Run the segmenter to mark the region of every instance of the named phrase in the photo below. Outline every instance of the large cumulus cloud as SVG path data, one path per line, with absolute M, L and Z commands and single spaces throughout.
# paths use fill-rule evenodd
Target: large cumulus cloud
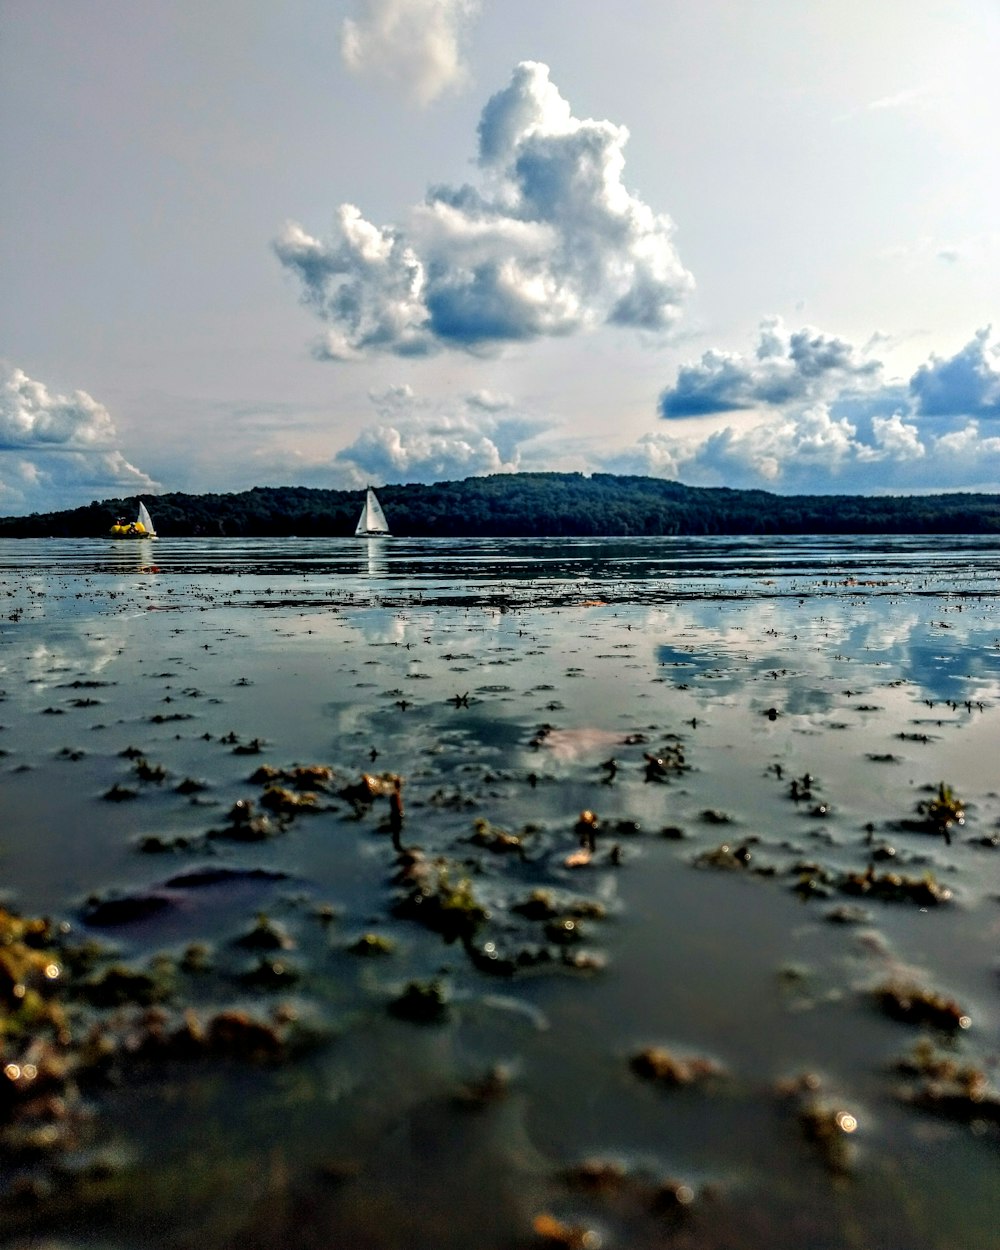
M 776 319 L 764 323 L 754 354 L 705 353 L 700 362 L 682 367 L 660 401 L 661 416 L 701 418 L 644 435 L 634 446 L 599 457 L 601 468 L 680 479 L 691 484 L 812 492 L 921 491 L 959 489 L 1000 490 L 1000 437 L 984 430 L 984 424 L 1000 416 L 1000 350 L 988 328 L 979 331 L 951 357 L 932 356 L 906 380 L 886 379 L 883 365 L 847 343 L 812 329 L 788 334 Z
M 663 417 L 686 417 L 749 409 L 764 405 L 778 406 L 815 400 L 852 386 L 868 388 L 879 379 L 881 363 L 869 359 L 847 342 L 810 327 L 788 332 L 780 318 L 769 318 L 761 324 L 758 344 L 752 356 L 708 350 L 697 363 L 681 366 L 675 383 L 660 396 L 660 412 Z
M 461 85 L 467 77 L 463 56 L 462 42 L 469 23 L 480 7 L 478 0 L 362 0 L 358 17 L 343 20 L 341 51 L 346 67 L 359 74 L 372 74 L 399 87 L 415 102 L 425 105 L 447 90 Z
M 44 384 L 30 378 L 19 368 L 0 369 L 0 513 L 11 514 L 32 510 L 43 511 L 76 506 L 99 496 L 155 490 L 156 482 L 127 461 L 115 444 L 116 430 L 107 409 L 82 390 L 69 396 L 51 393 Z
M 964 416 L 990 420 L 1000 418 L 1000 346 L 993 341 L 991 327 L 978 330 L 973 339 L 951 358 L 934 357 L 919 367 L 910 380 L 910 387 L 919 414 L 930 417 Z
M 541 64 L 527 61 L 516 68 L 509 86 L 489 99 L 479 122 L 479 186 L 431 187 L 423 204 L 413 209 L 405 226 L 378 226 L 366 220 L 355 205 L 341 205 L 332 236 L 319 240 L 296 223 L 288 223 L 273 245 L 281 263 L 301 281 L 304 301 L 329 327 L 314 351 L 322 359 L 343 359 L 367 353 L 426 354 L 446 348 L 488 352 L 508 343 L 569 334 L 605 323 L 658 332 L 672 327 L 693 284 L 673 245 L 671 220 L 628 191 L 622 180 L 627 129 L 609 122 L 577 119 Z

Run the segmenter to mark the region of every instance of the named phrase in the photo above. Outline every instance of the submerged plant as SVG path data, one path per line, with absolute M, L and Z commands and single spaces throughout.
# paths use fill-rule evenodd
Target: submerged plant
M 800 1126 L 806 1138 L 816 1146 L 826 1167 L 835 1174 L 844 1174 L 851 1171 L 854 1163 L 855 1149 L 853 1138 L 858 1126 L 857 1118 L 850 1112 L 839 1107 L 817 1101 L 808 1101 L 800 1108 L 798 1117 Z
M 532 1226 L 537 1239 L 541 1245 L 552 1247 L 560 1247 L 564 1250 L 598 1250 L 601 1244 L 601 1239 L 595 1231 L 582 1225 L 566 1223 L 546 1211 L 535 1216 Z
M 399 1018 L 418 1023 L 435 1023 L 444 1019 L 448 1012 L 448 1002 L 445 990 L 440 981 L 434 980 L 426 982 L 411 981 L 400 995 L 389 1004 L 389 1011 Z
M 661 1047 L 650 1046 L 640 1051 L 629 1060 L 630 1067 L 636 1075 L 670 1087 L 678 1087 L 697 1084 L 726 1075 L 723 1066 L 711 1058 L 699 1056 L 681 1057 Z
M 840 884 L 841 892 L 853 895 L 858 895 L 890 901 L 914 902 L 919 906 L 940 905 L 951 902 L 953 892 L 947 887 L 938 883 L 931 873 L 927 872 L 922 877 L 909 877 L 893 872 L 877 875 L 872 864 L 863 872 L 846 873 Z
M 273 921 L 265 913 L 260 913 L 254 926 L 235 940 L 235 944 L 247 949 L 266 950 L 290 950 L 294 948 L 295 942 L 283 926 Z
M 858 1117 L 850 1111 L 822 1096 L 822 1081 L 814 1072 L 805 1072 L 793 1078 L 779 1081 L 775 1091 L 781 1099 L 793 1099 L 797 1107 L 797 1121 L 803 1136 L 813 1145 L 827 1169 L 836 1176 L 845 1176 L 853 1170 L 856 1150 L 853 1136 L 859 1127 Z
M 917 811 L 931 831 L 948 837 L 951 829 L 955 825 L 962 826 L 965 822 L 965 809 L 964 804 L 951 787 L 942 781 L 934 797 L 927 800 L 923 800 L 917 804 Z
M 955 1055 L 938 1050 L 930 1038 L 921 1038 L 911 1052 L 896 1063 L 896 1069 L 909 1083 L 898 1092 L 903 1101 L 927 1111 L 959 1121 L 1000 1124 L 1000 1092 L 991 1082 L 986 1069 L 969 1062 L 961 1062 Z
M 895 981 L 890 981 L 875 988 L 874 993 L 876 1001 L 888 1015 L 905 1023 L 924 1024 L 949 1032 L 970 1028 L 972 1018 L 956 1001 L 916 983 Z
M 463 878 L 456 883 L 452 883 L 447 866 L 438 865 L 435 879 L 423 873 L 413 878 L 413 888 L 396 904 L 395 913 L 404 918 L 417 920 L 444 937 L 446 941 L 471 938 L 479 927 L 489 918 L 489 912 L 478 902 L 469 879 Z
M 280 815 L 289 815 L 304 811 L 317 811 L 317 799 L 315 793 L 308 791 L 295 792 L 286 788 L 274 785 L 270 785 L 265 788 L 260 800 L 261 805 Z
M 378 934 L 369 932 L 364 934 L 347 948 L 352 953 L 365 956 L 375 956 L 391 954 L 395 949 L 395 943 L 391 938 Z
M 133 771 L 141 781 L 159 784 L 163 782 L 168 775 L 167 770 L 162 765 L 150 763 L 144 756 L 140 756 L 134 760 Z

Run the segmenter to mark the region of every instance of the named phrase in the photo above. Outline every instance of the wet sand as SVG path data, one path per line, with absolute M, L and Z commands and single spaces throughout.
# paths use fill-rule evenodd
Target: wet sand
M 7 936 L 41 1005 L 29 1022 L 9 990 L 1 1177 L 6 1245 L 124 1246 L 523 1246 L 936 1247 L 995 1244 L 1000 796 L 997 776 L 1000 562 L 985 541 L 924 550 L 909 543 L 673 544 L 203 544 L 162 541 L 130 551 L 3 543 L 0 880 L 9 917 L 52 919 L 45 933 Z M 35 950 L 60 969 L 48 984 L 27 957 Z

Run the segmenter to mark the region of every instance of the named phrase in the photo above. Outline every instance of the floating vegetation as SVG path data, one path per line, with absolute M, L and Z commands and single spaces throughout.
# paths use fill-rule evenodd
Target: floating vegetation
M 377 776 L 373 774 L 363 774 L 357 782 L 346 785 L 338 791 L 339 796 L 353 806 L 357 815 L 362 817 L 376 800 L 400 792 L 402 780 L 397 774 L 385 773 Z
M 152 764 L 143 756 L 139 756 L 134 760 L 133 769 L 139 780 L 160 785 L 168 776 L 168 772 L 163 766 Z
M 806 1138 L 817 1147 L 828 1169 L 835 1173 L 841 1174 L 849 1172 L 854 1165 L 855 1151 L 853 1136 L 859 1124 L 853 1113 L 834 1105 L 810 1100 L 800 1108 L 798 1115 L 799 1123 Z
M 715 1060 L 702 1056 L 679 1056 L 664 1048 L 652 1046 L 642 1049 L 630 1058 L 629 1066 L 636 1075 L 669 1087 L 679 1087 L 703 1084 L 727 1075 L 725 1068 Z
M 116 962 L 106 965 L 107 953 L 93 944 L 69 943 L 70 928 L 0 908 L 0 1146 L 8 1166 L 0 1195 L 0 1210 L 7 1219 L 25 1193 L 32 1197 L 32 1210 L 43 1210 L 48 1195 L 71 1201 L 78 1185 L 85 1183 L 89 1174 L 77 1161 L 96 1135 L 92 1111 L 85 1112 L 80 1086 L 85 1081 L 117 1079 L 135 1072 L 137 1063 L 155 1059 L 227 1058 L 272 1062 L 288 1057 L 297 1041 L 294 1036 L 295 1012 L 281 1007 L 267 1020 L 238 1009 L 171 1012 L 160 1005 L 175 994 L 175 966 L 168 957 L 155 957 L 147 970 Z
M 289 768 L 280 768 L 270 765 L 262 765 L 251 774 L 249 781 L 253 784 L 272 786 L 281 783 L 300 791 L 321 791 L 329 789 L 334 780 L 334 770 L 328 765 L 296 765 Z
M 79 993 L 95 1006 L 108 1007 L 131 1005 L 147 1006 L 168 999 L 174 991 L 173 967 L 171 961 L 163 959 L 155 963 L 151 971 L 131 968 L 122 964 L 115 964 L 80 984 Z
M 550 889 L 535 888 L 522 902 L 510 904 L 509 911 L 531 920 L 549 921 L 559 916 L 569 916 L 581 918 L 604 919 L 607 914 L 607 908 L 601 901 L 566 897 Z
M 482 847 L 496 853 L 508 853 L 512 852 L 523 857 L 524 853 L 523 837 L 519 835 L 514 835 L 492 825 L 487 819 L 480 817 L 474 823 L 474 832 L 469 841 L 474 845 Z
M 200 793 L 208 788 L 207 783 L 190 777 L 185 777 L 179 782 L 175 788 L 175 792 L 184 795 L 188 795 Z
M 417 1023 L 439 1023 L 447 1017 L 449 1011 L 448 998 L 442 982 L 435 980 L 424 982 L 415 980 L 409 982 L 402 993 L 389 1003 L 389 1011 L 398 1018 Z
M 271 919 L 265 914 L 260 913 L 253 927 L 234 940 L 234 945 L 247 949 L 255 950 L 284 951 L 294 949 L 296 943 L 284 927 Z
M 386 936 L 373 933 L 365 933 L 346 948 L 352 953 L 364 956 L 382 956 L 390 954 L 395 950 L 396 944 L 392 939 Z
M 680 743 L 666 745 L 658 754 L 644 753 L 645 766 L 644 775 L 646 782 L 661 782 L 669 780 L 671 776 L 684 772 L 688 770 L 683 747 Z
M 286 788 L 270 784 L 263 791 L 260 800 L 262 806 L 279 815 L 294 815 L 301 812 L 318 810 L 318 802 L 316 794 L 312 792 L 296 792 Z
M 902 1101 L 937 1115 L 964 1123 L 1000 1125 L 1000 1093 L 984 1067 L 962 1060 L 955 1055 L 938 1049 L 932 1040 L 925 1037 L 917 1042 L 910 1053 L 897 1062 L 896 1071 L 906 1078 L 906 1083 L 897 1091 Z
M 560 946 L 572 944 L 583 940 L 584 935 L 581 925 L 577 919 L 570 917 L 561 917 L 549 920 L 544 927 L 544 934 L 548 941 Z
M 544 1212 L 535 1216 L 531 1225 L 536 1237 L 543 1246 L 559 1247 L 565 1250 L 601 1250 L 601 1238 L 596 1231 L 583 1225 L 562 1221 L 550 1213 Z
M 728 843 L 724 843 L 715 848 L 702 852 L 695 858 L 694 863 L 696 867 L 729 870 L 741 870 L 747 868 L 753 858 L 748 841 L 734 846 Z
M 104 1044 L 116 1057 L 167 1060 L 187 1059 L 230 1059 L 254 1063 L 275 1063 L 289 1058 L 309 1044 L 310 1038 L 308 1032 L 296 1028 L 296 1012 L 285 1004 L 276 1008 L 270 1017 L 256 1015 L 241 1009 L 226 1009 L 204 1015 L 189 1008 L 178 1015 L 156 1007 L 141 1015 L 121 1037 L 104 1035 Z
M 920 801 L 917 805 L 917 811 L 930 832 L 949 838 L 951 829 L 955 826 L 962 826 L 965 822 L 965 805 L 949 785 L 941 781 L 933 798 Z
M 809 863 L 798 863 L 792 867 L 791 873 L 797 878 L 791 888 L 803 898 L 828 898 L 833 892 L 833 888 L 836 881 L 836 874 L 820 865 Z
M 452 880 L 447 864 L 429 864 L 418 860 L 414 866 L 426 868 L 425 872 L 411 873 L 407 890 L 394 906 L 394 914 L 405 919 L 415 920 L 443 936 L 447 942 L 472 938 L 479 927 L 489 919 L 490 913 L 479 901 L 468 878 L 461 878 L 456 882 Z
M 951 902 L 953 895 L 949 888 L 940 884 L 929 872 L 920 877 L 909 877 L 893 872 L 878 875 L 872 864 L 863 872 L 847 873 L 841 880 L 839 888 L 842 892 L 892 902 L 898 901 L 914 903 L 919 906 L 937 906 Z
M 138 791 L 129 787 L 124 786 L 119 783 L 114 783 L 109 790 L 104 793 L 103 797 L 106 801 L 113 802 L 123 802 L 132 800 L 138 797 Z
M 281 830 L 275 828 L 266 814 L 256 814 L 252 800 L 242 799 L 236 801 L 230 810 L 227 817 L 228 822 L 223 828 L 210 831 L 208 837 L 216 839 L 226 839 L 243 842 L 253 842 L 265 840 Z
M 874 999 L 884 1012 L 895 1019 L 909 1024 L 926 1025 L 948 1032 L 967 1029 L 971 1026 L 971 1016 L 954 1000 L 915 983 L 894 980 L 879 985 L 873 991 Z
M 813 1145 L 827 1169 L 835 1175 L 844 1176 L 853 1170 L 856 1160 L 856 1145 L 854 1136 L 860 1125 L 856 1115 L 828 1097 L 822 1095 L 822 1082 L 815 1073 L 807 1072 L 796 1077 L 778 1082 L 776 1092 L 782 1100 L 794 1102 L 799 1127 L 805 1139 Z

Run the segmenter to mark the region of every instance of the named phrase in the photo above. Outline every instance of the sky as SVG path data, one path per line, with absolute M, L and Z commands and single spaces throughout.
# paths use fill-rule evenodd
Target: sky
M 452 0 L 0 0 L 0 516 L 44 512 L 120 495 L 244 490 L 255 485 L 362 486 L 539 470 L 646 474 L 703 486 L 755 487 L 783 493 L 919 493 L 1000 488 L 1000 3 L 990 0 Z

